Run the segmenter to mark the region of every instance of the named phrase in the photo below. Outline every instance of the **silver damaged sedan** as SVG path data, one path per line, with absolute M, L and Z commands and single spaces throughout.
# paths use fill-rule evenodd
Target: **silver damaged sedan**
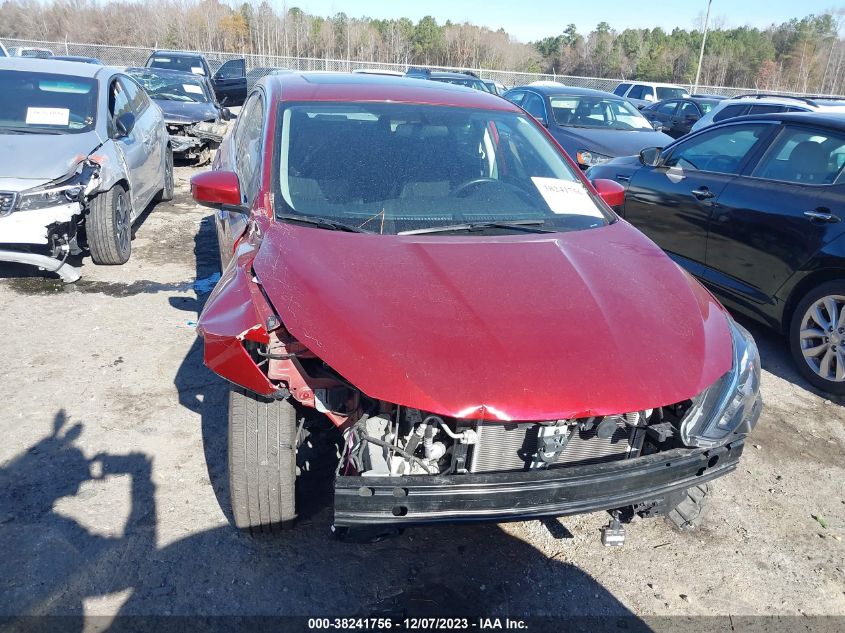
M 127 262 L 131 253 L 132 224 L 153 200 L 171 200 L 173 193 L 173 158 L 162 113 L 134 80 L 116 68 L 64 61 L 6 58 L 0 59 L 0 262 L 23 262 L 58 274 L 66 283 L 78 280 L 80 271 L 68 260 L 89 253 L 96 264 L 118 265 Z

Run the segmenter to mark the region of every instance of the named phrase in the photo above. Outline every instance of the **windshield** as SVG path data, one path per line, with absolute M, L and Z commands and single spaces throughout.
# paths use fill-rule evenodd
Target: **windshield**
M 195 75 L 168 73 L 158 73 L 153 70 L 137 71 L 129 70 L 128 74 L 141 84 L 150 97 L 154 99 L 184 102 L 205 103 L 210 101 L 204 81 Z
M 613 217 L 600 208 L 568 163 L 532 120 L 524 114 L 438 106 L 374 103 L 314 104 L 288 105 L 279 115 L 276 210 L 278 216 L 298 215 L 318 218 L 377 233 L 392 234 L 460 223 L 531 221 L 531 225 L 543 225 L 543 230 L 566 231 L 606 225 Z
M 0 120 L 0 134 L 17 133 L 79 133 L 93 130 L 96 118 L 97 85 L 94 79 L 54 74 L 0 70 Z
M 199 75 L 205 74 L 201 58 L 197 56 L 190 56 L 176 55 L 172 56 L 162 55 L 155 55 L 148 61 L 147 66 L 150 67 L 181 71 Z
M 676 87 L 656 87 L 658 101 L 670 99 L 677 99 L 689 97 L 689 93 L 685 89 Z
M 552 96 L 550 100 L 555 121 L 561 126 L 588 127 L 619 130 L 653 130 L 651 123 L 631 104 L 625 100 L 592 96 Z
M 432 77 L 431 79 L 435 81 L 472 88 L 487 92 L 491 92 L 491 89 L 482 80 L 470 77 L 466 78 L 454 77 Z

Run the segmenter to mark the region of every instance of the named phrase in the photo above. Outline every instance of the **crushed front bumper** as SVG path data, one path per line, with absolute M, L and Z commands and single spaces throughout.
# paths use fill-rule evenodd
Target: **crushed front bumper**
M 80 279 L 81 275 L 78 269 L 63 261 L 44 255 L 27 252 L 7 250 L 0 249 L 0 262 L 5 262 L 18 263 L 36 266 L 41 269 L 56 273 L 64 283 L 72 283 Z
M 366 477 L 337 477 L 335 484 L 335 525 L 339 527 L 379 524 L 418 524 L 459 521 L 503 521 L 568 515 L 615 509 L 655 500 L 727 474 L 735 469 L 745 443 L 740 439 L 723 446 L 706 449 L 675 449 L 637 458 L 595 465 L 566 467 L 538 471 L 440 476 Z

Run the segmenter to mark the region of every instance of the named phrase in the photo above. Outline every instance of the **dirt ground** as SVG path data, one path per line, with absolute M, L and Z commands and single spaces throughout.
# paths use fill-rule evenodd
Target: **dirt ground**
M 0 485 L 0 615 L 33 614 L 243 614 L 358 615 L 379 612 L 480 613 L 503 616 L 575 614 L 664 615 L 845 614 L 845 408 L 817 393 L 799 378 L 780 338 L 748 322 L 763 353 L 765 409 L 738 470 L 718 483 L 710 513 L 701 531 L 679 534 L 660 519 L 632 521 L 624 548 L 604 549 L 598 536 L 607 514 L 498 525 L 416 528 L 377 544 L 348 544 L 330 537 L 331 500 L 315 493 L 294 530 L 273 538 L 253 539 L 231 527 L 226 476 L 226 385 L 203 367 L 194 325 L 218 269 L 216 243 L 210 213 L 191 202 L 186 183 L 194 169 L 178 167 L 176 200 L 153 207 L 136 229 L 132 259 L 124 267 L 98 267 L 85 258 L 82 282 L 67 286 L 15 266 L 0 269 Z

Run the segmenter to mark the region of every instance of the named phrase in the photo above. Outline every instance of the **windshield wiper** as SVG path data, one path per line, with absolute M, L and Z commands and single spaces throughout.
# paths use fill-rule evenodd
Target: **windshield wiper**
M 332 220 L 316 217 L 311 217 L 296 215 L 275 215 L 278 220 L 293 222 L 299 222 L 309 224 L 330 230 L 334 230 L 361 233 L 372 233 L 369 231 Z
M 497 221 L 469 223 L 441 226 L 431 227 L 400 232 L 398 235 L 411 235 L 446 232 L 461 231 L 471 231 L 482 230 L 486 228 L 502 228 L 522 230 L 537 233 L 552 233 L 556 231 L 541 228 L 545 221 L 541 219 L 533 220 Z

